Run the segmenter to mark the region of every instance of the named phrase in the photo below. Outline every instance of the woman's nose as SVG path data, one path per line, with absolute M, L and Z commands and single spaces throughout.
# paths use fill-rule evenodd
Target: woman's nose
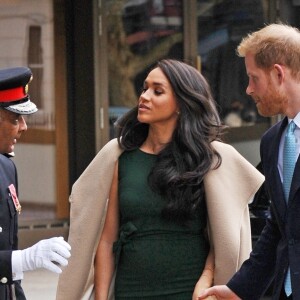
M 147 90 L 140 95 L 140 99 L 147 100 L 145 101 L 150 101 L 151 98 L 149 90 Z

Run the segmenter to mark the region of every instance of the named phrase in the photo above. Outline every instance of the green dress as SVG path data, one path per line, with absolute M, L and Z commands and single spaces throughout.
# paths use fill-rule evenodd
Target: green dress
M 161 216 L 161 211 L 165 204 L 164 199 L 152 191 L 147 182 L 149 174 L 156 160 L 156 155 L 145 153 L 138 149 L 133 151 L 123 153 L 119 159 L 119 189 L 118 193 L 120 214 L 120 225 L 119 240 L 114 244 L 117 272 L 116 270 L 115 293 L 116 299 L 166 299 L 190 300 L 196 283 L 202 273 L 209 249 L 208 244 L 204 236 L 207 215 L 205 201 L 203 201 L 196 218 L 191 221 L 189 225 L 184 226 L 164 220 Z

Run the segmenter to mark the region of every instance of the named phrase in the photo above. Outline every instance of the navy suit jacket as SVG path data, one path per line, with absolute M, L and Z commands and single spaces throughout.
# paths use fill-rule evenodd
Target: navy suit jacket
M 290 191 L 288 204 L 286 203 L 279 173 L 277 166 L 278 160 L 279 147 L 281 136 L 288 122 L 287 117 L 269 129 L 263 136 L 260 147 L 263 172 L 265 176 L 265 185 L 271 200 L 271 216 L 267 221 L 262 233 L 253 250 L 248 260 L 243 264 L 241 268 L 227 284 L 241 299 L 250 300 L 260 299 L 272 280 L 274 278 L 274 284 L 273 299 L 279 299 L 280 294 L 288 267 L 290 265 L 293 295 L 293 299 L 300 299 L 300 161 L 299 156 L 296 164 Z
M 18 214 L 16 210 L 8 188 L 12 183 L 17 191 L 17 174 L 15 166 L 12 160 L 1 154 L 0 155 L 0 299 L 4 300 L 8 299 L 8 290 L 10 285 L 14 284 L 15 288 L 16 297 L 18 300 L 25 299 L 25 297 L 19 281 L 13 281 L 11 261 L 12 251 L 18 249 L 18 238 L 17 234 L 18 230 Z

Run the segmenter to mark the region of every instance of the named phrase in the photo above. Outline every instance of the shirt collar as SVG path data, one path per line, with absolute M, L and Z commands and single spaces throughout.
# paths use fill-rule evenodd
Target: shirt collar
M 300 128 L 300 112 L 293 118 L 295 119 L 288 119 L 289 124 L 290 122 L 291 121 L 293 120 L 297 127 L 298 128 Z

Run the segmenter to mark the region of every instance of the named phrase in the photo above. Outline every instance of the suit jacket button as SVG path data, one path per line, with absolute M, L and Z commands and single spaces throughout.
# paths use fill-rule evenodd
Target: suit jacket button
M 6 284 L 8 281 L 6 277 L 2 277 L 4 278 L 1 278 L 0 282 L 4 284 Z
M 0 234 L 2 231 L 2 227 L 0 227 Z

